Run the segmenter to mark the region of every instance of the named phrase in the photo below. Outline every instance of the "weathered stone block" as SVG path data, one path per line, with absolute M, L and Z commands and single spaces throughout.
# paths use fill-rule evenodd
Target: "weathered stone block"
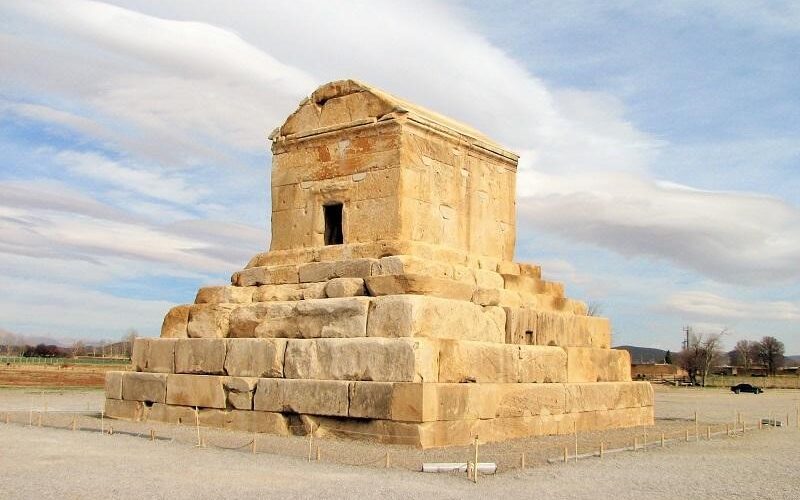
M 653 406 L 653 394 L 651 385 L 647 382 L 595 382 L 591 383 L 584 383 L 566 384 L 566 412 L 579 412 L 599 411 L 648 406 Z
M 299 284 L 284 284 L 282 285 L 262 285 L 255 288 L 252 299 L 253 302 L 281 301 L 294 301 L 303 299 L 303 290 L 301 289 Z
M 370 298 L 353 297 L 325 299 L 306 300 L 295 303 L 284 304 L 267 311 L 266 321 L 262 321 L 255 329 L 255 337 L 304 338 L 332 337 L 336 338 L 349 337 L 361 337 L 366 335 L 367 315 Z
M 175 347 L 175 372 L 187 374 L 217 374 L 221 375 L 225 373 L 226 345 L 226 339 L 207 339 L 179 339 Z
M 303 283 L 310 282 L 323 282 L 334 278 L 343 277 L 349 277 L 364 278 L 380 272 L 380 268 L 378 259 L 370 259 L 357 259 L 327 262 L 313 262 L 299 266 L 299 281 Z
M 630 355 L 626 350 L 605 349 L 589 347 L 566 347 L 568 382 L 601 382 L 630 381 Z
M 232 284 L 239 287 L 246 287 L 263 285 L 278 284 L 298 283 L 298 267 L 295 265 L 284 265 L 280 266 L 256 267 L 249 268 L 239 271 L 232 276 Z
M 254 409 L 258 411 L 287 412 L 316 415 L 347 416 L 349 404 L 349 382 L 341 381 L 296 380 L 286 379 L 259 379 L 254 400 Z
M 407 294 L 425 295 L 443 298 L 463 300 L 470 300 L 474 292 L 474 286 L 464 282 L 421 275 L 384 275 L 365 278 L 366 285 L 371 296 L 377 296 Z
M 195 300 L 196 304 L 210 303 L 214 304 L 219 303 L 248 303 L 252 301 L 253 295 L 257 287 L 249 286 L 212 286 L 210 287 L 203 287 L 198 290 Z
M 187 331 L 189 337 L 194 338 L 222 338 L 228 336 L 229 322 L 229 318 L 232 310 L 238 307 L 234 304 L 197 304 L 190 307 Z
M 174 372 L 174 348 L 179 339 L 175 338 L 137 338 L 134 342 L 132 357 L 132 364 L 135 371 L 147 372 L 170 373 Z
M 380 258 L 380 273 L 386 275 L 406 275 L 410 274 L 423 275 L 438 278 L 442 278 L 453 279 L 453 265 L 409 255 L 394 255 Z
M 366 295 L 366 290 L 363 278 L 334 278 L 325 284 L 325 295 L 330 298 L 338 298 L 345 297 L 362 296 Z
M 167 313 L 162 324 L 161 333 L 161 338 L 183 338 L 187 337 L 187 333 L 189 317 L 190 305 L 180 305 L 170 309 Z
M 105 373 L 105 395 L 107 399 L 114 399 L 118 400 L 123 399 L 122 386 L 122 379 L 125 372 L 119 371 L 109 371 Z
M 154 403 L 165 403 L 167 374 L 158 373 L 149 373 L 127 372 L 123 374 L 122 390 L 123 400 L 138 401 Z
M 567 354 L 561 347 L 518 345 L 519 355 L 519 376 L 518 381 L 524 383 L 548 383 L 567 382 Z
M 138 421 L 143 420 L 146 414 L 146 408 L 143 402 L 139 401 L 115 399 L 105 399 L 104 416 L 110 418 L 126 419 L 127 420 Z
M 229 376 L 267 378 L 278 378 L 283 377 L 284 369 L 284 357 L 287 341 L 283 339 L 275 339 L 237 338 L 227 340 L 227 352 L 224 363 L 225 371 Z
M 520 273 L 520 266 L 518 263 L 507 261 L 502 261 L 497 264 L 496 272 L 500 274 L 519 275 Z
M 166 403 L 170 405 L 193 406 L 208 408 L 226 408 L 226 394 L 223 383 L 226 377 L 207 375 L 195 375 L 173 374 L 167 376 Z
M 475 273 L 476 284 L 478 288 L 500 289 L 504 288 L 504 277 L 493 270 L 481 269 L 476 269 L 472 271 Z
M 253 396 L 256 385 L 259 378 L 233 377 L 226 377 L 223 382 L 227 395 L 228 406 L 236 409 L 245 410 L 253 410 Z
M 371 337 L 414 337 L 447 338 L 495 342 L 502 342 L 504 338 L 505 315 L 502 309 L 497 307 L 482 307 L 470 302 L 415 295 L 401 295 L 379 297 L 375 299 L 371 308 L 366 334 Z
M 439 363 L 439 381 L 460 383 L 471 382 L 485 383 L 510 382 L 517 382 L 519 377 L 519 355 L 518 348 L 504 344 L 485 342 L 451 341 L 441 340 L 440 344 Z
M 289 340 L 285 358 L 285 377 L 296 379 L 395 381 L 416 381 L 435 382 L 438 377 L 437 359 L 438 355 L 438 348 L 433 342 L 421 339 L 356 338 L 358 339 L 335 339 Z

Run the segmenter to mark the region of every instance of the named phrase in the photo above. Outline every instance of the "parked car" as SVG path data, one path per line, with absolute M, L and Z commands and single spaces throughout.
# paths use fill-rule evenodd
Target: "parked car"
M 734 393 L 738 394 L 742 392 L 746 392 L 750 393 L 759 394 L 763 392 L 763 389 L 760 387 L 745 383 L 741 383 L 730 388 Z

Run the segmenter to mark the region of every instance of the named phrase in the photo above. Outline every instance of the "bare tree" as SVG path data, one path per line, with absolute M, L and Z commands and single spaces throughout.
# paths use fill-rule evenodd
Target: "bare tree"
M 754 353 L 753 344 L 755 343 L 747 340 L 741 340 L 736 343 L 735 349 L 731 353 L 732 355 L 731 364 L 749 371 L 751 369 L 754 359 L 753 355 Z
M 587 306 L 587 316 L 591 316 L 596 317 L 602 315 L 602 303 L 595 301 L 590 301 Z
M 133 328 L 129 328 L 123 336 L 122 340 L 125 350 L 124 355 L 130 357 L 132 352 L 133 346 L 135 340 L 139 335 L 137 330 Z
M 724 330 L 720 332 L 710 334 L 696 333 L 690 333 L 688 344 L 678 356 L 680 365 L 683 369 L 687 371 L 690 381 L 694 385 L 698 385 L 698 377 L 702 377 L 699 385 L 705 386 L 708 375 L 712 367 L 715 366 L 723 355 L 721 348 L 721 340 L 726 331 Z
M 785 347 L 783 343 L 774 337 L 770 336 L 765 336 L 758 344 L 758 355 L 759 361 L 765 365 L 769 374 L 773 376 L 776 374 L 778 368 L 783 367 Z
M 86 350 L 86 348 L 84 342 L 80 340 L 78 340 L 73 343 L 72 349 L 72 356 L 75 357 L 81 356 L 85 354 Z

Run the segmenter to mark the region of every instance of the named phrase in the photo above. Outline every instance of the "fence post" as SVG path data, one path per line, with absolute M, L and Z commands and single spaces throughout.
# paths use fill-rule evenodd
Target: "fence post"
M 77 425 L 77 415 L 75 414 L 73 414 L 72 423 L 72 431 L 76 431 Z
M 645 453 L 646 452 L 647 446 L 647 432 L 646 428 L 643 428 L 643 445 L 642 449 Z
M 104 427 L 104 410 L 101 410 L 101 434 L 103 434 L 105 432 Z
M 707 440 L 711 441 L 711 426 L 707 426 Z
M 155 429 L 151 428 L 150 431 L 150 440 L 154 442 L 156 437 L 156 433 Z
M 665 446 L 665 434 L 663 431 L 661 434 L 661 447 L 664 448 Z
M 200 447 L 202 446 L 202 442 L 199 423 L 199 411 L 197 406 L 195 406 L 194 410 L 196 427 L 197 443 L 196 447 Z
M 604 454 L 604 443 L 602 440 L 600 443 L 599 454 L 599 458 L 602 459 Z
M 689 442 L 689 431 L 688 427 L 685 431 L 685 438 L 686 442 Z
M 564 463 L 567 463 L 568 461 L 568 447 L 565 446 L 563 451 Z
M 478 481 L 479 470 L 478 463 L 479 465 L 478 458 L 479 460 L 478 453 L 479 439 L 477 433 L 474 439 L 474 466 L 473 481 L 476 485 Z
M 575 462 L 579 461 L 578 460 L 579 449 L 578 442 L 578 438 L 577 423 L 575 423 L 574 426 L 574 434 L 575 441 L 574 445 L 575 451 Z
M 526 467 L 526 455 L 524 451 L 521 453 L 521 457 L 520 464 L 521 469 L 525 469 Z
M 695 441 L 699 441 L 699 426 L 698 413 L 696 409 L 694 414 L 695 430 Z
M 43 414 L 40 410 L 40 412 L 38 412 L 38 427 L 42 427 L 43 418 Z

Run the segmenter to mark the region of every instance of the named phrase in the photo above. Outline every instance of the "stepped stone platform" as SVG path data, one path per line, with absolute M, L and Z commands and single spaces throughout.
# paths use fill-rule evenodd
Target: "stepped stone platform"
M 484 441 L 653 423 L 653 392 L 648 382 L 631 382 L 629 353 L 612 349 L 609 320 L 588 315 L 585 303 L 565 297 L 563 284 L 542 280 L 540 266 L 514 262 L 516 156 L 471 128 L 360 83 L 346 79 L 318 88 L 272 135 L 272 237 L 269 252 L 259 254 L 231 277 L 231 285 L 200 288 L 193 304 L 174 307 L 165 316 L 160 338 L 135 340 L 132 372 L 109 372 L 106 381 L 106 413 L 109 417 L 194 424 L 196 415 L 202 424 L 254 432 L 331 434 L 425 447 L 467 444 L 477 435 Z

